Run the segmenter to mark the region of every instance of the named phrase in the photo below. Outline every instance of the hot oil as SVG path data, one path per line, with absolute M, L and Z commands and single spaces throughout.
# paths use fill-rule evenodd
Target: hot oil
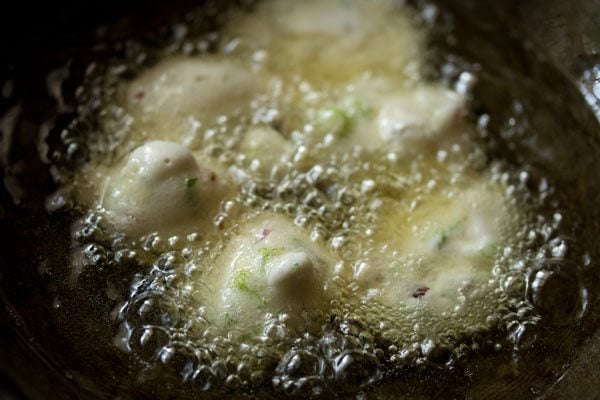
M 524 385 L 542 389 L 560 375 L 579 339 L 574 330 L 593 325 L 596 282 L 593 277 L 596 246 L 590 240 L 597 231 L 597 191 L 591 171 L 596 170 L 597 143 L 585 136 L 586 116 L 579 112 L 568 115 L 549 95 L 548 78 L 537 60 L 519 53 L 532 72 L 526 78 L 510 79 L 521 72 L 511 59 L 513 50 L 498 43 L 483 43 L 445 25 L 452 16 L 429 4 L 415 14 L 415 23 L 434 25 L 431 41 L 436 68 L 423 70 L 454 85 L 464 71 L 480 78 L 473 95 L 469 146 L 421 154 L 389 150 L 366 151 L 349 146 L 344 152 L 334 152 L 326 137 L 295 148 L 288 162 L 263 175 L 253 172 L 251 160 L 236 153 L 245 127 L 257 122 L 272 124 L 292 139 L 307 133 L 305 117 L 277 118 L 299 108 L 317 109 L 346 97 L 348 91 L 310 70 L 304 82 L 292 74 L 276 82 L 268 99 L 257 99 L 252 116 L 235 115 L 217 120 L 209 126 L 165 134 L 170 139 L 188 138 L 191 146 L 249 176 L 235 196 L 225 200 L 211 230 L 170 237 L 150 235 L 134 242 L 102 226 L 103 213 L 89 210 L 96 187 L 91 176 L 117 161 L 151 135 L 149 127 L 141 127 L 118 103 L 118 85 L 158 59 L 173 54 L 203 54 L 217 51 L 220 42 L 230 43 L 234 38 L 202 33 L 202 17 L 190 15 L 173 25 L 174 41 L 165 45 L 126 44 L 128 51 L 105 66 L 90 67 L 79 95 L 80 103 L 76 118 L 66 127 L 57 148 L 62 160 L 56 163 L 68 184 L 50 198 L 49 205 L 77 203 L 68 215 L 83 215 L 73 226 L 69 263 L 51 280 L 61 304 L 53 316 L 67 341 L 101 343 L 111 369 L 127 371 L 107 380 L 107 387 L 160 397 L 254 393 L 266 396 L 388 396 L 402 390 L 407 395 L 459 395 L 466 390 L 479 394 L 505 390 L 522 395 Z M 410 209 L 413 200 L 449 190 L 482 176 L 501 189 L 504 201 L 520 211 L 507 222 L 500 245 L 491 253 L 487 295 L 464 317 L 432 313 L 404 306 L 390 307 L 367 297 L 352 278 L 352 270 L 361 259 L 381 252 L 381 239 L 375 241 L 384 221 Z M 209 305 L 202 302 L 215 294 L 206 278 L 232 235 L 247 221 L 264 211 L 282 212 L 308 231 L 313 240 L 325 242 L 340 260 L 335 284 L 341 292 L 323 313 L 326 318 L 320 331 L 299 334 L 288 329 L 285 314 L 269 314 L 249 332 L 235 329 L 235 315 L 226 333 L 211 323 Z M 73 178 L 70 159 L 89 153 L 87 172 Z M 74 359 L 97 358 L 96 345 L 84 345 Z M 287 65 L 270 66 L 252 60 L 254 67 L 288 71 Z M 250 45 L 228 55 L 247 60 Z M 84 339 L 78 332 L 85 325 L 95 326 Z M 585 108 L 584 102 L 570 89 L 576 106 Z M 489 60 L 472 52 L 493 53 Z M 94 322 L 99 311 L 104 317 L 102 323 Z

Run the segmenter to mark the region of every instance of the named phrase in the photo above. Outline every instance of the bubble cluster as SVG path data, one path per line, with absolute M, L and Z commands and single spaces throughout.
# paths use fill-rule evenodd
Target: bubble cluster
M 100 276 L 109 272 L 127 281 L 126 290 L 114 297 L 119 301 L 112 314 L 115 331 L 114 346 L 133 357 L 145 381 L 168 379 L 199 391 L 236 390 L 250 392 L 266 387 L 292 397 L 327 397 L 335 393 L 355 394 L 370 390 L 404 370 L 453 370 L 479 354 L 507 349 L 518 359 L 521 353 L 535 348 L 545 326 L 562 327 L 574 325 L 586 312 L 588 293 L 582 279 L 586 250 L 573 236 L 576 221 L 561 195 L 561 183 L 550 179 L 544 169 L 511 156 L 520 151 L 510 140 L 527 135 L 530 128 L 521 102 L 513 102 L 510 116 L 500 122 L 484 112 L 477 116 L 476 128 L 466 130 L 470 142 L 416 155 L 389 148 L 368 152 L 358 146 L 335 152 L 327 137 L 312 142 L 299 140 L 312 128 L 290 110 L 299 103 L 313 111 L 320 105 L 318 98 L 340 96 L 334 88 L 316 87 L 294 80 L 277 84 L 270 95 L 254 100 L 251 116 L 229 115 L 201 127 L 191 120 L 186 144 L 227 166 L 239 183 L 239 193 L 223 202 L 210 230 L 168 237 L 153 234 L 131 241 L 105 227 L 102 210 L 87 210 L 85 198 L 78 206 L 84 214 L 73 226 L 72 268 L 78 280 L 102 286 Z M 382 212 L 390 198 L 396 200 L 399 208 L 410 210 L 436 191 L 452 192 L 481 171 L 489 172 L 490 182 L 502 187 L 504 200 L 524 213 L 511 219 L 500 246 L 489 255 L 491 274 L 480 308 L 471 309 L 468 318 L 457 312 L 439 316 L 422 315 L 420 310 L 388 307 L 369 297 L 347 276 L 357 265 L 377 256 L 382 245 L 373 238 L 386 216 Z M 298 226 L 309 231 L 311 240 L 324 243 L 339 260 L 335 284 L 340 294 L 328 304 L 325 321 L 316 332 L 295 332 L 288 326 L 286 313 L 266 313 L 256 330 L 241 333 L 233 324 L 224 332 L 209 319 L 211 303 L 199 301 L 218 294 L 204 282 L 230 238 L 238 232 L 243 223 L 266 211 L 287 215 Z M 110 165 L 147 138 L 145 132 L 135 132 L 135 120 L 113 101 L 124 75 L 133 75 L 161 54 L 202 54 L 214 51 L 220 40 L 216 33 L 193 36 L 183 24 L 173 31 L 178 39 L 165 51 L 133 46 L 124 60 L 109 66 L 90 65 L 85 86 L 79 91 L 80 115 L 65 130 L 53 161 L 62 166 L 61 173 L 71 176 L 76 192 L 89 192 L 91 185 L 72 171 L 90 160 L 94 168 Z M 293 144 L 293 152 L 265 174 L 256 167 L 256 160 L 237 151 L 246 128 L 259 122 L 278 128 Z M 466 90 L 476 76 L 472 68 L 450 59 L 442 69 L 443 78 Z M 425 19 L 436 19 L 437 12 L 428 9 Z

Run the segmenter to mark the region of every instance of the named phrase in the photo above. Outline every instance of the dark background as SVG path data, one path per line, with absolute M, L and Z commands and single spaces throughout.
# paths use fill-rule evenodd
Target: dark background
M 16 97 L 21 93 L 29 91 L 33 86 L 43 85 L 44 74 L 39 74 L 55 63 L 64 64 L 62 48 L 84 46 L 88 44 L 96 26 L 113 22 L 123 16 L 131 15 L 134 11 L 138 14 L 153 13 L 160 2 L 156 1 L 110 0 L 97 0 L 75 1 L 71 0 L 35 1 L 4 1 L 0 6 L 0 85 L 4 84 L 5 80 L 17 77 L 22 84 L 14 87 Z M 0 300 L 0 384 L 0 400 L 25 400 L 31 398 L 48 398 L 75 399 L 80 398 L 80 394 L 71 389 L 68 380 L 46 365 L 35 355 L 27 350 L 29 346 L 13 326 L 18 322 L 9 308 Z M 0 96 L 0 114 L 12 106 L 10 102 Z M 7 139 L 3 131 L 0 140 L 0 145 Z M 7 268 L 18 267 L 13 265 L 2 265 Z M 27 384 L 30 379 L 34 384 Z M 53 393 L 47 392 L 50 387 Z

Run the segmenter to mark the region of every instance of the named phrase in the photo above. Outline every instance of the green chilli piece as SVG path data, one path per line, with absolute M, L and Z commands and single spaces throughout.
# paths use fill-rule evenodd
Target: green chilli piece
M 463 220 L 459 220 L 447 228 L 438 230 L 436 233 L 436 246 L 438 250 L 441 250 L 450 238 L 458 233 L 462 228 Z
M 191 189 L 195 187 L 198 181 L 198 178 L 192 177 L 186 179 L 186 187 L 189 189 Z
M 361 118 L 371 118 L 374 114 L 374 108 L 360 97 L 355 94 L 353 94 L 346 97 L 343 101 L 345 108 L 349 109 L 351 114 L 356 117 Z
M 487 260 L 488 261 L 493 261 L 495 258 L 499 250 L 499 245 L 496 243 L 492 243 L 479 251 L 479 256 Z
M 190 177 L 185 180 L 185 197 L 188 202 L 192 205 L 195 205 L 194 187 L 195 188 L 196 187 L 198 180 L 198 178 L 194 177 Z
M 345 137 L 349 134 L 352 122 L 350 115 L 342 108 L 335 106 L 329 106 L 319 110 L 317 118 L 317 125 L 323 133 L 330 133 L 338 137 Z
M 240 291 L 250 295 L 256 298 L 260 299 L 259 293 L 256 289 L 251 287 L 248 282 L 251 274 L 248 270 L 242 269 L 238 271 L 238 272 L 234 278 L 233 283 L 234 288 Z
M 231 317 L 230 313 L 226 312 L 224 315 L 224 325 L 228 327 L 233 325 L 237 323 L 237 321 Z
M 284 248 L 269 248 L 263 247 L 259 249 L 259 252 L 261 256 L 261 261 L 263 266 L 265 265 L 269 262 L 275 257 L 282 254 L 284 250 Z
M 300 264 L 297 262 L 296 261 L 293 265 L 293 269 L 295 273 L 296 272 L 299 271 L 300 267 Z

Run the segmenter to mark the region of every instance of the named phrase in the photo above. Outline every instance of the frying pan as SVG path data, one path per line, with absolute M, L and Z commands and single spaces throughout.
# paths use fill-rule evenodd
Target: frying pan
M 69 262 L 61 246 L 68 242 L 71 222 L 68 213 L 47 214 L 46 198 L 58 187 L 50 165 L 53 156 L 48 152 L 60 139 L 60 128 L 75 114 L 73 94 L 90 61 L 115 56 L 126 48 L 100 49 L 92 47 L 103 27 L 110 26 L 107 42 L 129 39 L 144 41 L 149 35 L 157 42 L 169 39 L 168 19 L 174 15 L 185 18 L 186 10 L 206 6 L 203 1 L 170 1 L 94 0 L 86 2 L 61 0 L 36 3 L 23 1 L 1 6 L 4 20 L 0 27 L 0 128 L 2 135 L 0 157 L 4 181 L 0 188 L 0 358 L 0 397 L 5 399 L 146 398 L 160 395 L 127 389 L 115 378 L 123 371 L 111 370 L 111 366 L 123 365 L 120 356 L 102 348 L 112 348 L 110 343 L 97 343 L 97 358 L 103 362 L 82 358 L 77 349 L 95 329 L 101 329 L 106 322 L 99 316 L 98 321 L 83 330 L 75 342 L 63 336 L 49 316 L 61 303 L 52 301 L 52 276 Z M 600 129 L 598 125 L 600 114 L 600 45 L 600 3 L 595 1 L 557 2 L 525 1 L 449 1 L 441 5 L 456 14 L 456 35 L 470 42 L 463 55 L 484 65 L 493 65 L 494 51 L 509 53 L 510 73 L 517 77 L 541 74 L 549 99 L 558 96 L 562 112 L 573 116 L 578 126 L 575 152 L 581 152 L 578 165 L 565 166 L 564 179 L 584 182 L 586 197 L 580 205 L 600 204 L 600 151 Z M 554 358 L 554 364 L 540 367 L 511 380 L 474 383 L 462 375 L 458 385 L 433 387 L 421 392 L 413 387 L 443 378 L 444 372 L 402 383 L 392 380 L 383 384 L 399 397 L 498 398 L 600 398 L 600 327 L 596 304 L 596 294 L 591 288 L 584 317 L 561 334 L 568 338 L 569 348 L 560 354 L 549 344 L 530 359 Z M 586 232 L 600 232 L 600 206 L 582 211 Z M 481 92 L 482 107 L 497 102 L 497 93 Z M 105 316 L 109 309 L 98 299 L 88 310 Z M 590 288 L 599 285 L 593 262 L 587 280 Z M 76 153 L 70 161 L 76 166 L 85 161 L 86 155 Z M 594 249 L 592 255 L 598 252 L 597 238 L 588 238 Z M 34 258 L 33 253 L 49 254 L 47 259 Z M 563 138 L 553 143 L 557 146 L 570 141 Z M 452 42 L 442 38 L 450 48 Z

